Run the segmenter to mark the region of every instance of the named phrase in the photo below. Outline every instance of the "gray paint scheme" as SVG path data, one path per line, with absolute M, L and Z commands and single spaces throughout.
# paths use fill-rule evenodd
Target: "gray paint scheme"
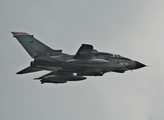
M 31 62 L 30 66 L 16 73 L 18 74 L 22 74 L 39 71 L 43 70 L 47 70 L 51 71 L 50 73 L 41 77 L 36 78 L 34 79 L 38 79 L 43 83 L 65 83 L 68 81 L 77 81 L 86 79 L 87 78 L 82 76 L 102 76 L 104 73 L 111 72 L 123 73 L 128 70 L 138 69 L 147 66 L 139 62 L 123 57 L 122 56 L 104 52 L 100 52 L 94 49 L 92 45 L 88 44 L 82 44 L 81 46 L 75 55 L 71 55 L 63 53 L 62 54 L 62 50 L 54 50 L 44 44 L 38 40 L 33 37 L 35 36 L 22 32 L 12 32 L 13 35 L 19 42 L 34 60 L 34 61 Z M 76 75 L 72 74 L 75 73 Z

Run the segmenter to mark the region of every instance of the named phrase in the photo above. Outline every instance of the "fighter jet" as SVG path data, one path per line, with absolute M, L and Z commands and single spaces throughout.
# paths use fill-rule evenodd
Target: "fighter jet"
M 31 62 L 29 66 L 22 70 L 16 73 L 17 74 L 24 74 L 39 71 L 46 70 L 50 71 L 49 73 L 40 77 L 36 78 L 33 79 L 36 80 L 40 80 L 41 84 L 46 83 L 65 83 L 68 81 L 78 81 L 85 80 L 87 75 L 88 76 L 103 76 L 104 73 L 111 72 L 124 73 L 125 71 L 137 69 L 147 66 L 141 63 L 122 56 L 109 53 L 105 52 L 100 52 L 94 49 L 92 45 L 88 44 L 82 44 L 75 55 L 70 55 L 62 52 L 62 50 L 55 50 L 49 47 L 41 42 L 35 38 L 34 37 L 34 36 L 24 32 L 11 32 L 13 35 L 24 48 L 28 53 L 34 60 L 32 61 Z

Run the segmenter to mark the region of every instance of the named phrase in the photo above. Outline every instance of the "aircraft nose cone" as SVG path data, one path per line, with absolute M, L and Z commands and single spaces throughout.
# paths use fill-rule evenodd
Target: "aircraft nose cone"
M 137 69 L 147 66 L 141 63 L 136 61 L 135 61 L 135 68 L 133 69 Z

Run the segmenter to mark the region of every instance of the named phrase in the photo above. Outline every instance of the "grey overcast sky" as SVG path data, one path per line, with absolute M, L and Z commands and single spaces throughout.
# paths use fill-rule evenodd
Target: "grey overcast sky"
M 164 1 L 162 0 L 52 0 L 45 0 L 41 1 L 37 0 L 1 0 L 0 3 L 0 85 L 0 120 L 52 120 L 50 119 L 58 120 L 164 120 L 164 61 Z M 82 43 L 88 43 L 93 45 L 96 50 L 118 54 L 141 62 L 148 65 L 149 67 L 127 72 L 123 74 L 113 73 L 108 73 L 101 77 L 88 77 L 88 80 L 77 82 L 69 82 L 65 84 L 45 84 L 41 85 L 39 81 L 35 81 L 32 79 L 48 72 L 45 71 L 23 75 L 15 75 L 16 72 L 28 66 L 32 60 L 23 48 L 11 34 L 11 31 L 15 31 L 26 32 L 33 35 L 42 42 L 55 49 L 63 49 L 64 53 L 75 54 Z

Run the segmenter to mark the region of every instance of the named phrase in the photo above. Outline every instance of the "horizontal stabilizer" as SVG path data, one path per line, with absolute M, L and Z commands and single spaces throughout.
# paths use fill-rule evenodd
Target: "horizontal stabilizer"
M 35 68 L 31 68 L 30 66 L 16 73 L 17 74 L 24 74 L 34 72 L 40 71 L 42 70 Z

